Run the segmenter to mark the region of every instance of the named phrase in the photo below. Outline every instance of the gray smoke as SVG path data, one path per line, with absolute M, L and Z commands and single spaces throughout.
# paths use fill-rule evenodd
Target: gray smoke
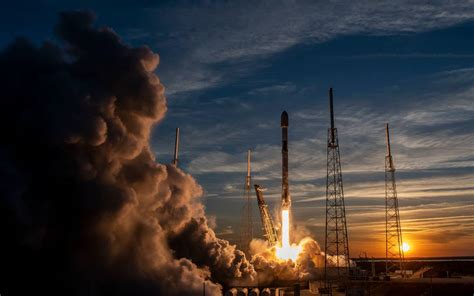
M 208 225 L 201 202 L 202 189 L 191 176 L 172 166 L 157 163 L 149 145 L 150 131 L 166 114 L 166 101 L 162 84 L 154 72 L 159 62 L 158 56 L 147 47 L 132 47 L 125 45 L 111 29 L 93 27 L 94 17 L 90 12 L 63 12 L 55 31 L 61 41 L 60 45 L 47 42 L 38 48 L 26 40 L 16 40 L 0 53 L 1 104 L 0 109 L 0 183 L 2 195 L 0 201 L 0 226 L 2 237 L 0 260 L 2 267 L 0 282 L 1 293 L 7 295 L 38 294 L 67 295 L 201 295 L 205 282 L 207 295 L 220 295 L 222 286 L 236 280 L 253 281 L 256 272 L 243 253 L 226 241 L 218 238 Z

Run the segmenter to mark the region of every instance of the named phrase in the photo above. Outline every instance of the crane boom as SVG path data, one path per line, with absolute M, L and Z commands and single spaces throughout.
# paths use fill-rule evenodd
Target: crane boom
M 386 275 L 399 268 L 403 277 L 406 277 L 405 268 L 405 263 L 403 245 L 403 241 L 399 210 L 398 200 L 395 176 L 395 168 L 391 152 L 389 126 L 387 122 L 385 126 L 387 149 L 387 154 L 385 157 L 385 194 L 386 230 Z
M 264 232 L 264 236 L 269 243 L 273 245 L 277 243 L 278 242 L 278 238 L 276 230 L 274 226 L 273 221 L 268 211 L 268 207 L 263 197 L 263 189 L 257 184 L 254 185 L 255 189 L 262 222 Z

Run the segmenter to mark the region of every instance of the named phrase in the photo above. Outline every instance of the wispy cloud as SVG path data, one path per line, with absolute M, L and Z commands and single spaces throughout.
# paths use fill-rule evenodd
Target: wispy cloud
M 250 62 L 254 59 L 259 59 L 288 49 L 298 44 L 321 43 L 340 36 L 359 33 L 377 35 L 407 34 L 449 26 L 474 19 L 474 5 L 470 2 L 454 2 L 438 1 L 420 4 L 415 4 L 409 1 L 372 1 L 342 2 L 338 1 L 324 2 L 306 1 L 261 1 L 205 2 L 189 5 L 176 4 L 161 8 L 148 8 L 147 13 L 151 30 L 160 27 L 168 27 L 173 30 L 166 35 L 156 35 L 155 38 L 160 47 L 179 48 L 186 54 L 178 64 L 173 65 L 173 69 L 167 72 L 168 95 L 206 88 L 220 84 L 254 69 L 257 64 Z M 221 71 L 214 68 L 220 65 L 232 65 L 232 71 Z

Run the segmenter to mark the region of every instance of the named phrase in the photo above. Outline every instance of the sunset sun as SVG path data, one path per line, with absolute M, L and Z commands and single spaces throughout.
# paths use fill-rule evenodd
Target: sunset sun
M 410 245 L 408 243 L 404 242 L 402 245 L 402 249 L 404 253 L 405 251 L 405 253 L 409 251 L 410 249 Z

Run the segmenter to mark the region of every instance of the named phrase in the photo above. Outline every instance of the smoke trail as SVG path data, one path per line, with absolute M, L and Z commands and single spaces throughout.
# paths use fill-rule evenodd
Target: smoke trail
M 217 237 L 208 226 L 200 199 L 203 191 L 191 176 L 174 167 L 158 164 L 149 146 L 150 130 L 165 116 L 166 104 L 163 87 L 154 71 L 159 62 L 158 56 L 146 47 L 133 48 L 125 45 L 110 28 L 93 28 L 94 15 L 87 12 L 67 12 L 62 14 L 55 31 L 63 46 L 47 42 L 38 48 L 26 40 L 17 40 L 0 53 L 1 106 L 0 169 L 1 186 L 0 215 L 2 273 L 0 279 L 0 293 L 7 295 L 19 295 L 31 292 L 54 295 L 200 295 L 205 280 L 208 295 L 220 295 L 220 283 L 228 283 L 231 278 L 252 280 L 256 273 L 244 254 Z

